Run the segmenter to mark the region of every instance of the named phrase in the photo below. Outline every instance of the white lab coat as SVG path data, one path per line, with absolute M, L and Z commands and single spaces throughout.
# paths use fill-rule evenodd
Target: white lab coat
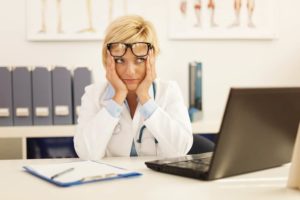
M 77 129 L 74 138 L 75 149 L 79 157 L 83 159 L 94 160 L 98 160 L 106 156 L 130 156 L 130 153 L 133 140 L 135 143 L 136 151 L 139 156 L 176 156 L 185 155 L 191 147 L 193 142 L 192 130 L 187 109 L 185 105 L 179 88 L 176 82 L 168 81 L 156 80 L 156 92 L 155 103 L 159 106 L 148 119 L 144 120 L 139 111 L 141 104 L 138 104 L 136 111 L 132 120 L 130 113 L 124 102 L 122 112 L 119 118 L 114 117 L 109 113 L 105 107 L 107 100 L 105 100 L 105 93 L 109 84 L 107 82 L 99 84 L 93 84 L 85 88 L 85 93 L 81 100 L 81 108 L 79 113 Z M 144 124 L 146 127 L 143 132 L 142 143 L 137 142 L 140 130 Z M 153 90 L 149 93 L 153 99 Z M 155 144 L 154 137 L 159 143 Z

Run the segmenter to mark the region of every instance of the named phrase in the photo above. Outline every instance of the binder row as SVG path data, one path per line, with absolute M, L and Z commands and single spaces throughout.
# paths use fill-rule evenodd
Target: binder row
M 76 123 L 82 96 L 84 92 L 84 88 L 91 83 L 91 71 L 85 67 L 79 67 L 71 71 L 65 67 L 57 66 L 52 69 L 38 66 L 33 68 L 32 70 L 28 67 L 19 66 L 13 69 L 9 67 L 0 67 L 0 126 L 19 126 L 42 125 L 61 125 L 74 124 Z

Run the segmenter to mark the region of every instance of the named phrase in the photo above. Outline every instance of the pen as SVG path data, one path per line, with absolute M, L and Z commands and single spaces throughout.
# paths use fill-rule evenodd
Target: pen
M 107 178 L 115 177 L 119 175 L 115 173 L 109 173 L 107 174 L 101 175 L 91 176 L 85 177 L 79 180 L 79 181 L 84 182 L 90 181 L 99 180 Z
M 75 169 L 73 168 L 69 168 L 65 170 L 53 175 L 52 177 L 51 175 L 51 179 L 57 178 L 58 177 L 73 170 Z

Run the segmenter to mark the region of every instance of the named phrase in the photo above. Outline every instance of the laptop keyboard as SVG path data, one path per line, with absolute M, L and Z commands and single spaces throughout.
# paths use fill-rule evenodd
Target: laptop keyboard
M 206 157 L 206 158 L 191 160 L 187 161 L 190 162 L 196 163 L 200 165 L 210 165 L 211 159 L 211 157 Z
M 209 169 L 211 158 L 212 157 L 202 157 L 204 158 L 194 159 L 196 158 L 192 159 L 187 158 L 187 160 L 178 162 L 170 163 L 166 164 L 169 166 L 177 167 L 182 168 L 195 170 L 196 171 L 207 172 Z

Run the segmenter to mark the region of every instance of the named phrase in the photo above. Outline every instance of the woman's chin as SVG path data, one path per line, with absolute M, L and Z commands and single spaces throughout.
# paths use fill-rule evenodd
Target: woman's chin
M 129 92 L 130 91 L 136 91 L 136 90 L 138 86 L 138 84 L 126 84 L 126 86 Z

